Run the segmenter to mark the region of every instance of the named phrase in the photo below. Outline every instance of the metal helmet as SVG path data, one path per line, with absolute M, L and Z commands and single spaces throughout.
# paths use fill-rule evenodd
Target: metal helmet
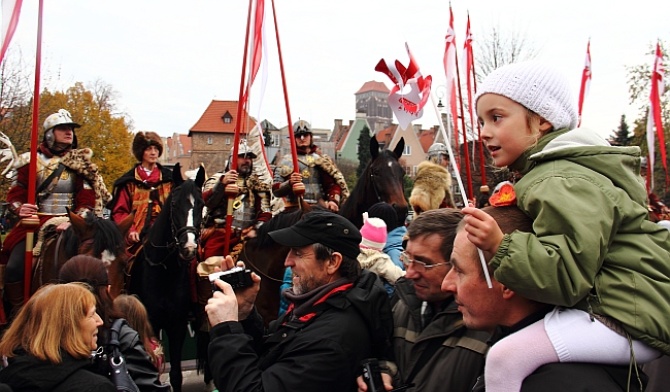
M 312 134 L 311 127 L 311 126 L 307 121 L 303 120 L 299 120 L 293 124 L 294 135 L 297 136 L 301 134 Z
M 251 158 L 251 159 L 255 159 L 257 156 L 247 144 L 246 141 L 241 141 L 238 147 L 238 157 L 243 156 L 247 156 Z
M 435 163 L 438 163 L 441 155 L 447 156 L 448 152 L 446 146 L 442 143 L 433 143 L 428 150 L 428 160 L 429 160 Z
M 44 136 L 44 140 L 49 148 L 52 148 L 55 140 L 53 129 L 58 126 L 67 125 L 71 126 L 73 129 L 81 127 L 81 125 L 73 121 L 70 113 L 65 109 L 57 110 L 59 111 L 48 116 L 45 120 L 43 125 L 45 132 Z M 72 148 L 76 148 L 77 144 L 77 139 L 75 133 L 73 140 Z

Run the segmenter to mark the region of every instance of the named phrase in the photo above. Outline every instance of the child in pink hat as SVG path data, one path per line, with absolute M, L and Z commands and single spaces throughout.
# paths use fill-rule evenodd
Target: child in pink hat
M 399 278 L 405 275 L 405 271 L 395 265 L 389 256 L 383 252 L 387 237 L 387 227 L 385 222 L 379 218 L 369 218 L 367 211 L 363 215 L 364 223 L 360 230 L 362 238 L 360 245 L 360 253 L 358 260 L 362 268 L 367 269 L 375 273 L 385 281 L 392 285 L 395 285 L 395 281 Z

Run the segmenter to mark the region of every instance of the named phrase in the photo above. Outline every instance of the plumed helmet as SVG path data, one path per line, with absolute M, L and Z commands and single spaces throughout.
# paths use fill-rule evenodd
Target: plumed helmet
M 65 109 L 59 109 L 58 112 L 52 114 L 48 116 L 45 120 L 43 125 L 45 133 L 44 136 L 44 140 L 49 148 L 53 148 L 55 137 L 53 133 L 53 129 L 58 126 L 67 125 L 72 127 L 73 129 L 81 127 L 81 125 L 73 121 L 70 113 Z M 77 139 L 75 133 L 73 140 L 72 148 L 77 148 Z
M 441 143 L 433 143 L 428 150 L 428 159 L 437 163 L 437 158 L 441 155 L 447 156 L 448 154 L 447 148 L 446 148 L 445 144 Z
M 299 120 L 293 124 L 293 128 L 295 136 L 303 134 L 310 134 L 312 133 L 311 128 L 311 126 L 307 121 L 303 120 Z
M 161 156 L 163 151 L 163 145 L 161 137 L 157 133 L 153 132 L 145 132 L 139 131 L 135 136 L 132 145 L 132 152 L 138 162 L 142 161 L 144 151 L 149 147 L 153 145 L 157 147 L 159 152 L 159 156 Z

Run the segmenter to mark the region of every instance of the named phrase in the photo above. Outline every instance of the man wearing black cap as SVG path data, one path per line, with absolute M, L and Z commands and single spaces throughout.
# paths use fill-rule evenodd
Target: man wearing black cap
M 286 212 L 299 208 L 298 198 L 293 191 L 293 184 L 304 182 L 305 192 L 303 196 L 305 202 L 311 205 L 319 205 L 332 211 L 337 212 L 349 193 L 346 182 L 342 174 L 330 158 L 321 152 L 313 142 L 313 135 L 309 123 L 303 120 L 299 120 L 293 125 L 299 171 L 294 173 L 292 154 L 285 155 L 275 169 L 272 190 L 275 197 L 283 197 Z
M 389 354 L 392 323 L 388 298 L 380 281 L 373 273 L 361 272 L 357 259 L 361 237 L 357 228 L 343 217 L 327 211 L 314 211 L 306 214 L 296 225 L 269 233 L 273 240 L 291 248 L 284 264 L 293 271 L 293 287 L 284 294 L 290 301 L 289 310 L 279 319 L 271 323 L 266 337 L 261 342 L 262 322 L 252 308 L 261 279 L 253 273 L 254 287 L 233 292 L 230 285 L 221 281 L 214 283 L 223 291 L 215 292 L 205 308 L 212 326 L 209 359 L 216 386 L 222 390 L 309 391 L 357 391 L 356 377 L 360 372 L 361 360 L 372 357 L 381 357 Z M 232 266 L 232 259 L 227 257 L 227 263 Z

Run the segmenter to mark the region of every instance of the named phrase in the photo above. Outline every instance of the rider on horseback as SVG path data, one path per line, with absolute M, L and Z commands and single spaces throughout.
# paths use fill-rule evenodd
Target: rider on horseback
M 37 146 L 36 205 L 28 202 L 29 165 L 26 164 L 18 169 L 18 174 L 7 195 L 8 209 L 20 218 L 29 218 L 35 214 L 39 216 L 40 228 L 51 218 L 66 216 L 66 208 L 80 215 L 86 211 L 94 211 L 97 215 L 102 215 L 102 206 L 109 200 L 110 196 L 98 171 L 97 166 L 89 161 L 93 153 L 89 148 L 77 149 L 77 138 L 74 129 L 81 126 L 72 120 L 70 113 L 63 108 L 47 117 L 44 123 L 45 132 L 42 142 Z M 3 277 L 2 273 L 6 266 L 5 285 L 5 298 L 14 310 L 24 302 L 24 259 L 26 248 L 26 235 L 28 228 L 19 224 L 6 237 L 0 257 L 0 281 Z M 56 231 L 64 231 L 71 224 L 63 218 Z
M 157 162 L 163 151 L 163 144 L 160 136 L 153 132 L 140 132 L 135 135 L 132 146 L 132 152 L 138 162 L 132 169 L 115 181 L 113 193 L 114 197 L 109 206 L 112 211 L 111 218 L 118 224 L 134 210 L 136 211 L 134 221 L 126 240 L 129 247 L 140 242 L 159 214 L 172 189 L 172 173 Z
M 238 152 L 237 168 L 216 173 L 206 181 L 203 187 L 203 197 L 207 209 L 207 213 L 204 220 L 204 227 L 201 233 L 200 260 L 205 260 L 211 256 L 221 256 L 225 254 L 229 254 L 233 247 L 246 237 L 254 237 L 256 229 L 263 223 L 267 222 L 272 216 L 270 204 L 270 188 L 269 184 L 262 182 L 253 171 L 253 160 L 257 158 L 244 141 L 239 145 Z M 225 186 L 233 183 L 237 185 L 240 192 L 233 201 L 233 214 L 232 231 L 230 235 L 230 249 L 224 250 L 227 207 L 229 201 L 225 193 Z M 229 163 L 225 169 L 229 169 Z
M 341 203 L 348 195 L 348 189 L 343 176 L 334 163 L 327 155 L 321 153 L 317 146 L 313 144 L 313 135 L 309 124 L 305 120 L 300 120 L 293 125 L 299 168 L 299 172 L 294 173 L 292 154 L 285 155 L 275 170 L 272 191 L 275 197 L 283 197 L 286 211 L 294 210 L 299 208 L 298 197 L 293 193 L 292 186 L 297 183 L 304 182 L 305 186 L 304 201 L 311 205 L 320 205 L 338 213 Z

